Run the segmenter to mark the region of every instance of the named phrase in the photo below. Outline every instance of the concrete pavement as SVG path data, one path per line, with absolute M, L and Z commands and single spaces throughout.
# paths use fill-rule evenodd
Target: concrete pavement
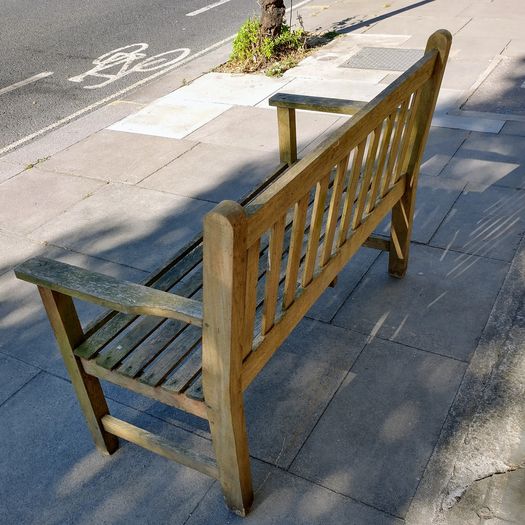
M 341 274 L 337 287 L 327 291 L 248 390 L 246 407 L 256 493 L 254 508 L 244 523 L 468 524 L 519 523 L 523 516 L 524 408 L 523 300 L 525 289 L 525 149 L 525 119 L 514 99 L 520 94 L 518 75 L 499 81 L 513 62 L 525 56 L 525 41 L 520 34 L 525 12 L 518 0 L 392 2 L 341 0 L 306 4 L 300 11 L 307 28 L 337 29 L 341 35 L 280 78 L 206 73 L 227 57 L 227 45 L 137 91 L 0 158 L 0 443 L 0 521 L 7 523 L 153 523 L 208 524 L 241 522 L 225 508 L 218 484 L 196 472 L 125 443 L 112 458 L 101 458 L 93 448 L 34 287 L 16 281 L 10 269 L 18 262 L 38 253 L 127 279 L 140 280 L 201 228 L 202 216 L 223 198 L 238 198 L 264 177 L 278 161 L 276 118 L 266 99 L 277 91 L 369 100 L 400 72 L 369 62 L 371 48 L 380 49 L 392 68 L 406 49 L 421 49 L 431 31 L 444 26 L 454 33 L 453 48 L 422 169 L 409 274 L 401 282 L 387 277 L 385 256 L 364 248 Z M 200 420 L 109 385 L 105 388 L 114 414 L 204 449 L 210 449 L 209 432 Z M 344 120 L 340 115 L 297 113 L 301 156 Z M 97 308 L 83 304 L 78 306 L 83 323 L 99 313 Z M 348 67 L 359 53 L 360 68 Z

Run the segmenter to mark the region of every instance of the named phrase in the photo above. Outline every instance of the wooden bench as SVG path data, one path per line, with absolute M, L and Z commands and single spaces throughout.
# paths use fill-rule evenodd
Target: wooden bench
M 86 420 L 97 447 L 106 455 L 115 452 L 120 437 L 219 479 L 228 505 L 236 512 L 245 516 L 253 498 L 248 446 L 243 405 L 243 393 L 300 320 L 362 245 L 389 251 L 389 272 L 402 278 L 407 266 L 418 173 L 451 41 L 450 33 L 441 29 L 429 38 L 424 56 L 369 103 L 276 94 L 269 103 L 278 108 L 281 166 L 275 175 L 240 204 L 226 200 L 205 216 L 203 237 L 194 240 L 143 284 L 134 284 L 43 258 L 30 259 L 15 269 L 17 277 L 37 285 Z M 110 415 L 99 381 L 99 377 L 209 421 L 215 458 L 183 448 Z M 355 114 L 304 159 L 297 161 L 295 109 Z M 72 298 L 93 302 L 111 309 L 84 331 L 79 323 Z M 374 230 L 391 211 L 391 239 L 373 237 Z

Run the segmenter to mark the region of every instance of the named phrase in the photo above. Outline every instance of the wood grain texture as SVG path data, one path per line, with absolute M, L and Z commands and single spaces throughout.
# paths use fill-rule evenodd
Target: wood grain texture
M 277 109 L 278 129 L 278 133 L 280 157 L 281 162 L 286 163 L 290 166 L 297 161 L 297 145 L 295 109 L 279 108 Z
M 85 371 L 80 360 L 74 355 L 73 350 L 83 338 L 82 329 L 71 297 L 39 286 L 39 292 L 54 333 L 67 370 L 93 439 L 98 450 L 105 455 L 114 453 L 118 447 L 118 441 L 116 437 L 105 430 L 102 424 L 102 418 L 110 413 L 100 384 L 99 380 Z
M 306 222 L 309 200 L 309 194 L 307 194 L 294 205 L 294 216 L 287 263 L 285 286 L 283 305 L 286 310 L 294 300 L 297 288 L 297 280 L 298 276 Z
M 264 308 L 261 332 L 266 333 L 270 330 L 274 323 L 277 301 L 277 297 L 281 268 L 286 217 L 284 214 L 273 226 L 270 235 L 270 244 L 268 254 L 268 265 L 265 277 L 266 283 L 265 289 Z
M 341 198 L 343 193 L 349 159 L 349 155 L 347 155 L 338 163 L 335 178 L 332 190 L 331 200 L 326 223 L 326 229 L 322 252 L 321 263 L 322 267 L 326 264 L 331 256 L 332 252 L 335 234 L 338 223 Z
M 105 430 L 119 437 L 169 459 L 192 468 L 216 479 L 218 478 L 218 473 L 216 461 L 212 458 L 203 454 L 198 453 L 193 450 L 170 442 L 164 438 L 112 416 L 107 415 L 102 418 L 102 423 Z
M 407 182 L 406 192 L 403 197 L 392 209 L 391 232 L 391 249 L 389 253 L 389 272 L 392 276 L 400 278 L 404 276 L 407 270 L 415 204 L 419 169 L 423 155 L 433 115 L 452 41 L 452 35 L 447 30 L 439 30 L 429 37 L 425 51 L 425 56 L 435 55 L 432 74 L 428 81 L 422 85 L 417 108 L 415 114 L 413 142 L 408 157 L 406 170 Z
M 243 389 L 247 388 L 275 352 L 279 345 L 283 342 L 330 283 L 371 234 L 395 203 L 399 201 L 405 190 L 405 179 L 403 176 L 392 188 L 366 220 L 347 240 L 340 248 L 327 265 L 316 274 L 308 287 L 304 288 L 302 292 L 266 336 L 260 339 L 258 347 L 245 359 L 242 370 L 242 383 Z
M 138 314 L 178 319 L 202 327 L 202 303 L 155 289 L 126 281 L 119 280 L 96 272 L 92 272 L 78 267 L 41 257 L 36 257 L 25 262 L 15 268 L 15 273 L 18 278 L 72 297 L 98 304 L 104 307 L 130 314 Z
M 280 108 L 284 108 L 306 110 L 311 110 L 321 112 L 326 112 L 349 115 L 355 114 L 367 104 L 363 101 L 349 100 L 333 98 L 310 96 L 284 93 L 280 92 L 271 96 L 268 102 L 270 106 L 274 106 Z
M 244 316 L 244 299 L 246 295 L 246 262 L 247 256 L 246 229 L 246 217 L 243 207 L 231 201 L 224 201 L 204 217 L 204 314 L 203 337 L 203 386 L 213 444 L 218 465 L 220 482 L 228 506 L 240 515 L 247 514 L 253 500 L 253 493 L 241 383 L 242 356 L 246 334 L 243 324 Z
M 329 172 L 317 183 L 310 227 L 309 231 L 308 242 L 303 274 L 301 282 L 303 287 L 309 284 L 312 278 L 314 272 L 317 259 L 321 233 L 325 209 L 325 204 L 329 182 Z

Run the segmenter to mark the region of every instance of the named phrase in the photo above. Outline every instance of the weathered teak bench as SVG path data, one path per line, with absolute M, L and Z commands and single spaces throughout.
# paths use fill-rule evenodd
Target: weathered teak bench
M 278 108 L 281 166 L 275 176 L 240 204 L 226 200 L 205 216 L 203 236 L 195 240 L 141 286 L 38 257 L 15 268 L 16 276 L 37 285 L 94 441 L 103 453 L 111 454 L 118 448 L 118 436 L 219 479 L 228 505 L 243 516 L 250 507 L 253 496 L 242 394 L 299 321 L 362 245 L 389 251 L 389 273 L 402 278 L 407 267 L 418 171 L 450 46 L 452 36 L 442 29 L 430 37 L 423 57 L 369 103 L 278 94 L 269 101 Z M 209 420 L 215 459 L 183 448 L 110 415 L 98 377 Z M 356 114 L 303 159 L 296 161 L 295 109 Z M 83 332 L 73 304 L 72 297 L 107 306 L 112 309 Z M 373 238 L 373 231 L 391 210 L 391 239 Z

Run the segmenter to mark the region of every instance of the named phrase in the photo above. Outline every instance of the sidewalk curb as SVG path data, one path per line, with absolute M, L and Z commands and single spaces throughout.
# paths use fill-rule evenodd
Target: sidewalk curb
M 525 294 L 525 237 L 523 237 L 514 257 L 462 382 L 438 440 L 406 517 L 406 524 L 447 523 L 446 513 L 456 505 L 469 487 L 477 481 L 496 474 L 513 470 L 517 467 L 515 458 L 520 436 L 503 430 L 514 426 L 521 420 L 521 434 L 525 433 L 522 419 L 524 410 L 520 396 L 515 396 L 516 388 L 523 390 L 525 386 L 525 378 L 519 377 L 515 362 L 524 351 L 523 342 L 516 344 L 511 333 L 517 325 Z M 515 383 L 514 388 L 506 388 L 509 382 Z

